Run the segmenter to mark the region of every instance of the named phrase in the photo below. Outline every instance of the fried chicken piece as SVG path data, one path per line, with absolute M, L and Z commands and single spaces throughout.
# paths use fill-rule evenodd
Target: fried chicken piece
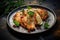
M 37 24 L 41 25 L 43 21 L 42 22 L 41 16 L 37 13 L 39 12 L 35 11 L 36 19 L 35 23 L 37 20 Z
M 25 16 L 23 16 L 22 21 L 25 26 L 26 29 L 31 30 L 35 29 L 35 25 L 36 24 L 32 23 L 31 19 L 27 13 L 27 10 L 24 11 Z
M 20 18 L 21 20 L 21 16 L 22 12 L 18 12 L 14 15 L 13 19 L 19 22 L 21 21 Z
M 35 25 L 34 22 L 29 23 L 31 24 L 27 24 L 27 29 L 30 30 L 34 30 L 35 29 Z
M 48 12 L 44 9 L 37 9 L 37 11 L 40 15 L 42 19 L 42 20 L 46 20 L 46 19 L 48 16 Z

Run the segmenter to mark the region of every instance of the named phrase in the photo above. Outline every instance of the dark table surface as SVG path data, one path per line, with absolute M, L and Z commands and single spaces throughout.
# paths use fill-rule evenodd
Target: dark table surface
M 57 18 L 56 25 L 55 23 L 53 30 L 52 28 L 51 32 L 46 34 L 45 36 L 36 38 L 30 39 L 27 40 L 60 40 L 60 6 L 59 2 L 60 2 L 59 0 L 58 1 L 56 0 L 52 0 L 48 1 L 48 0 L 47 1 L 41 4 L 39 4 L 43 6 L 44 5 L 52 9 L 53 9 L 56 14 Z M 7 28 L 6 20 L 6 16 L 2 16 L 1 18 L 0 16 L 0 40 L 26 40 L 24 39 L 17 38 L 10 33 Z

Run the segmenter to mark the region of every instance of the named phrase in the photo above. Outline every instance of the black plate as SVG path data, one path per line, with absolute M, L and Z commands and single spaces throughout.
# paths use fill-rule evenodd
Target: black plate
M 45 9 L 53 14 L 54 18 L 54 21 L 51 27 L 47 30 L 42 32 L 30 33 L 25 33 L 17 31 L 12 28 L 11 27 L 9 21 L 11 15 L 15 12 L 22 9 L 23 8 L 27 8 L 27 6 L 25 6 L 19 7 L 10 12 L 8 16 L 7 17 L 7 23 L 10 29 L 14 31 L 14 32 L 26 34 L 33 34 L 42 33 L 47 31 L 51 29 L 55 23 L 56 21 L 56 16 L 53 10 L 50 9 L 46 7 L 38 5 L 28 5 L 34 8 L 41 8 Z

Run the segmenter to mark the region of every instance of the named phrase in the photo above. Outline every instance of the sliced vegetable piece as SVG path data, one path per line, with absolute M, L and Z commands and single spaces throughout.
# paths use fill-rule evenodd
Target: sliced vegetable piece
M 19 24 L 21 23 L 15 20 L 13 20 L 14 24 L 17 26 L 21 25 Z
M 47 21 L 44 25 L 44 28 L 47 29 L 49 28 L 49 25 Z

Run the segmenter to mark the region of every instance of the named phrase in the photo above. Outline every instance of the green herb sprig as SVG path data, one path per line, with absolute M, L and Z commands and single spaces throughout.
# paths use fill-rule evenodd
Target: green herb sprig
M 32 15 L 33 17 L 34 13 L 33 11 L 29 11 L 28 13 L 31 17 Z
M 45 22 L 44 27 L 46 29 L 50 28 L 49 27 L 49 26 L 48 22 Z
M 16 26 L 19 26 L 20 24 L 18 21 L 14 20 L 13 21 Z

